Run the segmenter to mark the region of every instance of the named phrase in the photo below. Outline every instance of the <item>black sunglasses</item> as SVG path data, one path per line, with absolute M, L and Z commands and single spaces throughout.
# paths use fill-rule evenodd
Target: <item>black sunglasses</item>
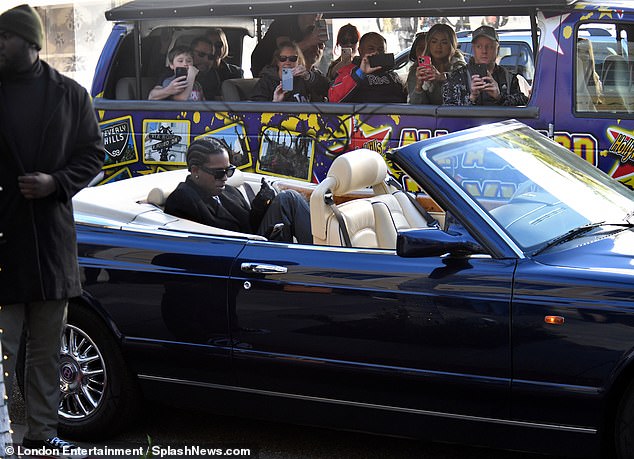
M 298 58 L 298 56 L 296 55 L 289 56 L 281 55 L 278 58 L 279 62 L 286 62 L 286 60 L 290 61 L 291 62 L 297 62 Z
M 208 174 L 213 176 L 215 179 L 220 180 L 226 176 L 228 178 L 234 175 L 235 169 L 236 171 L 236 166 L 232 165 L 226 168 L 208 168 L 202 165 L 197 167 Z
M 207 57 L 208 59 L 213 60 L 215 56 L 214 53 L 207 53 L 200 51 L 195 51 L 195 53 L 199 58 L 203 58 Z

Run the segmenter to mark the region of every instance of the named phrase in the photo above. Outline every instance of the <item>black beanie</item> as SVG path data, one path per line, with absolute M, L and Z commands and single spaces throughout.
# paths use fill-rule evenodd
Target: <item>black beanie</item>
M 8 31 L 21 37 L 28 42 L 36 45 L 38 50 L 42 48 L 44 39 L 43 32 L 43 27 L 41 19 L 38 13 L 30 5 L 24 4 L 15 7 L 6 11 L 0 15 L 0 30 Z

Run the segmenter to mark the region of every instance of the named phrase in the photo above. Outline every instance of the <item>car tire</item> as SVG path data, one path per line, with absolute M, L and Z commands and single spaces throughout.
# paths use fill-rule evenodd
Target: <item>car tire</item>
M 615 441 L 616 457 L 619 459 L 629 459 L 634 457 L 634 380 L 631 380 L 621 400 L 617 410 L 615 422 Z
M 60 353 L 60 387 L 61 393 L 58 430 L 60 436 L 75 439 L 92 439 L 108 437 L 120 430 L 134 418 L 138 407 L 139 393 L 137 383 L 125 365 L 121 351 L 113 335 L 98 315 L 79 304 L 70 302 L 67 323 L 63 332 Z M 16 373 L 20 389 L 23 393 L 24 360 L 23 355 L 18 360 Z

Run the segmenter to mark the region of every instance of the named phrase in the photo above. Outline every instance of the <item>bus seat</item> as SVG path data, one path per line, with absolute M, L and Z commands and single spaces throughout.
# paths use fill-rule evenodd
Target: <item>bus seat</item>
M 259 80 L 259 78 L 245 79 L 247 78 L 239 78 L 235 79 L 230 79 L 223 81 L 221 88 L 221 94 L 224 101 L 239 101 L 248 100 L 249 97 L 253 89 Z

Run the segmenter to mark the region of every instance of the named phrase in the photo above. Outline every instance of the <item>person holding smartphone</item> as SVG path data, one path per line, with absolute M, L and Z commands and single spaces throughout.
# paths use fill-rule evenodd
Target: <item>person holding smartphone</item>
M 188 100 L 197 101 L 204 100 L 202 88 L 196 80 L 198 70 L 193 64 L 193 54 L 192 49 L 186 46 L 176 46 L 168 52 L 169 67 L 175 73 L 163 80 L 161 84 L 155 86 L 150 92 L 148 96 L 148 100 L 162 100 L 166 99 L 177 100 Z
M 361 37 L 359 43 L 359 57 L 353 59 L 351 63 L 341 68 L 338 72 L 335 80 L 330 87 L 328 95 L 331 102 L 391 103 L 399 103 L 406 102 L 407 96 L 405 88 L 399 77 L 392 69 L 394 65 L 394 58 L 392 54 L 386 54 L 386 41 L 383 36 L 375 32 L 368 32 Z
M 493 105 L 516 106 L 526 105 L 528 101 L 528 96 L 522 92 L 517 74 L 513 74 L 503 67 L 496 64 L 499 48 L 499 38 L 495 29 L 489 26 L 481 26 L 472 32 L 472 42 L 473 56 L 467 66 L 451 73 L 446 83 L 443 87 L 443 103 L 447 105 Z
M 238 189 L 226 183 L 228 179 L 234 174 L 236 167 L 230 163 L 230 152 L 226 144 L 211 137 L 194 140 L 188 148 L 186 156 L 187 168 L 190 172 L 184 182 L 179 183 L 175 190 L 170 194 L 165 203 L 165 212 L 176 217 L 185 218 L 202 224 L 237 232 L 259 234 L 271 240 L 309 244 L 313 241 L 310 222 L 310 212 L 308 203 L 301 194 L 294 190 L 284 190 L 276 194 L 263 178 L 259 193 L 249 203 Z
M 324 25 L 321 12 L 312 14 L 303 14 L 288 16 L 282 16 L 272 22 L 263 38 L 258 43 L 252 53 L 251 58 L 251 69 L 253 77 L 259 77 L 265 66 L 269 65 L 276 50 L 282 43 L 290 41 L 297 43 L 301 51 L 305 54 L 308 49 L 314 46 L 319 46 L 324 47 L 327 40 L 327 30 L 324 34 Z
M 358 29 L 352 24 L 348 23 L 340 28 L 338 32 L 336 41 L 335 52 L 339 49 L 341 55 L 330 63 L 327 72 L 327 76 L 331 81 L 335 81 L 339 69 L 351 63 L 353 58 L 357 55 L 360 36 Z
M 290 42 L 283 42 L 273 55 L 273 62 L 262 70 L 260 78 L 253 90 L 249 99 L 254 101 L 293 102 L 324 102 L 330 84 L 327 79 L 316 67 L 323 54 L 323 49 L 317 45 L 307 49 L 306 57 L 297 44 Z
M 449 74 L 465 66 L 466 63 L 462 54 L 458 49 L 457 37 L 453 29 L 449 25 L 439 23 L 432 26 L 426 34 L 419 34 L 415 39 L 410 57 L 414 62 L 409 71 L 407 80 L 408 94 L 408 102 L 412 104 L 430 104 L 439 105 L 443 103 L 442 92 L 442 87 Z

